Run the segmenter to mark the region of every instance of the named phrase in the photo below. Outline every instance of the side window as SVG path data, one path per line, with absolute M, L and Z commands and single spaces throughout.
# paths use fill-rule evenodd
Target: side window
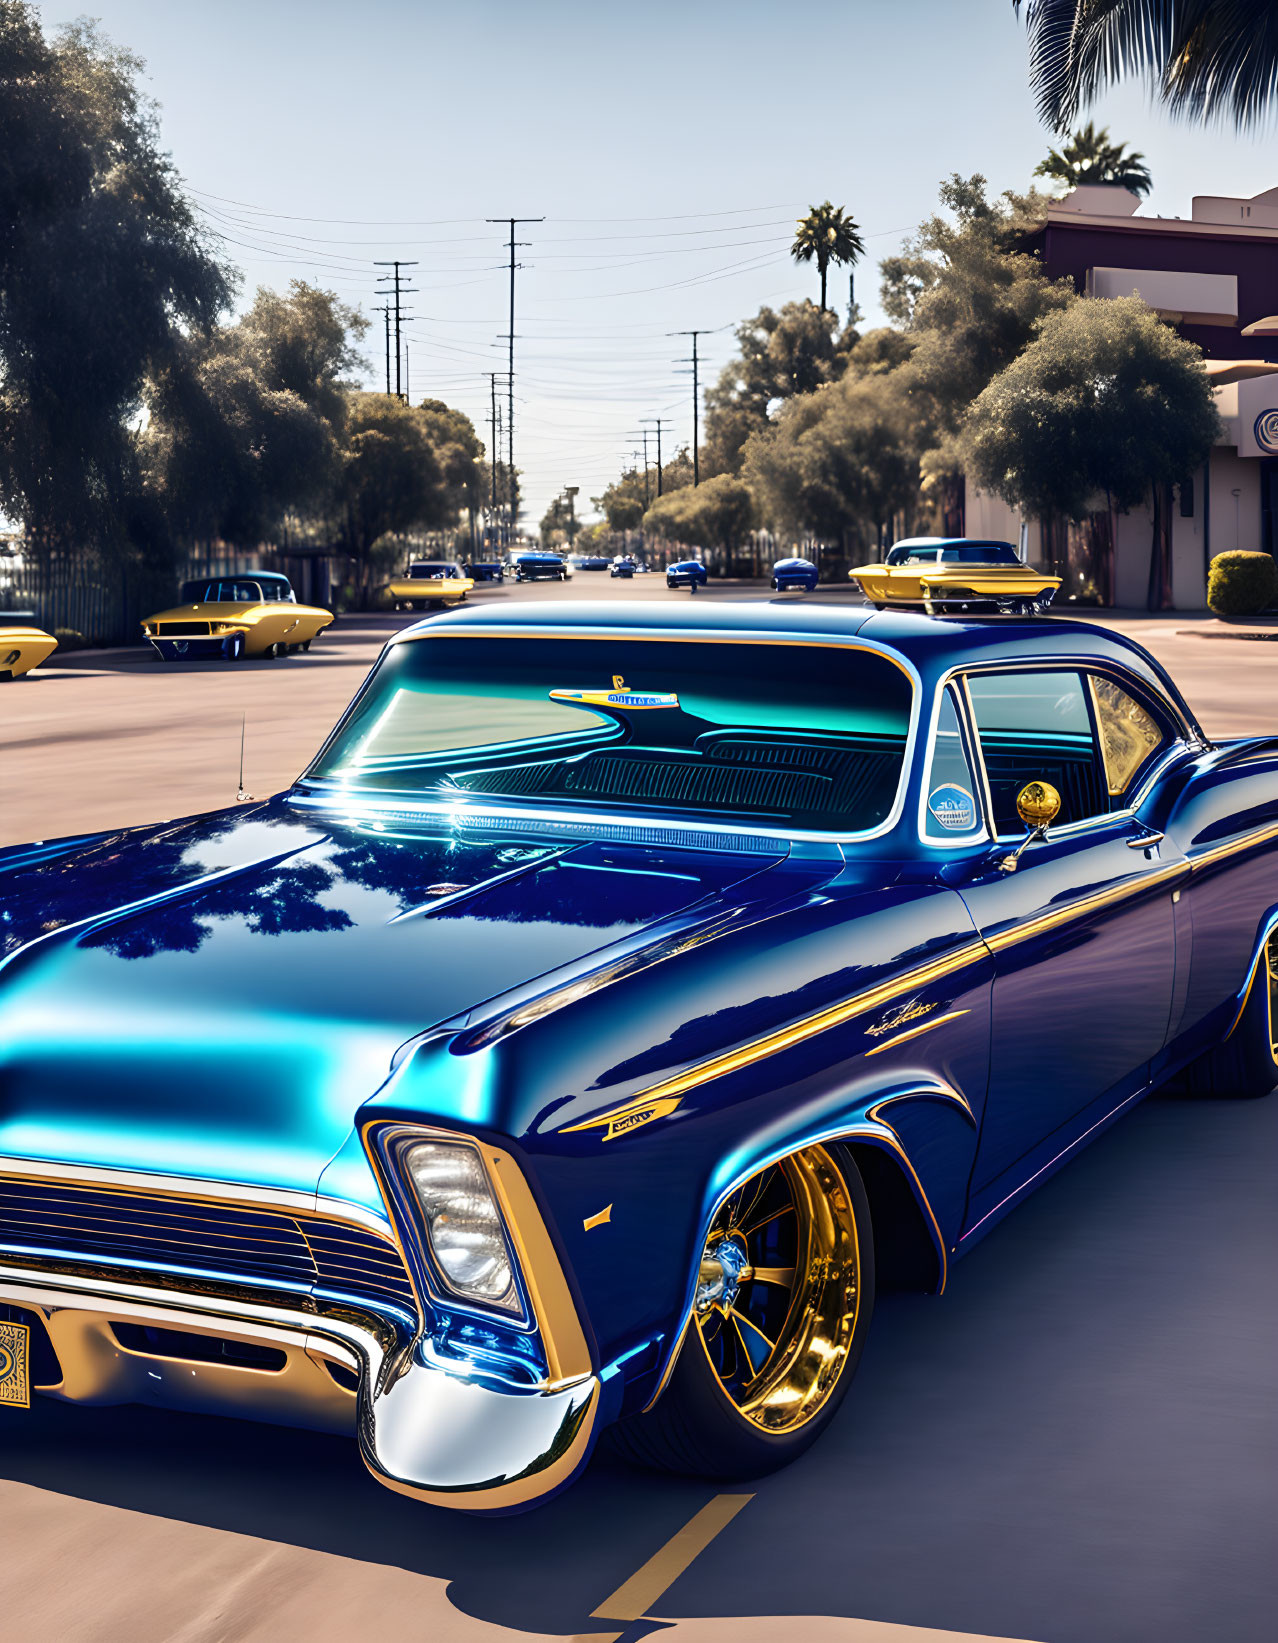
M 1016 835 L 1024 830 L 1016 809 L 1017 794 L 1030 781 L 1047 781 L 1059 791 L 1063 802 L 1057 823 L 1064 825 L 1104 813 L 1109 809 L 1108 789 L 1095 740 L 1084 680 L 1078 672 L 1029 671 L 969 675 L 968 687 L 991 792 L 997 834 Z
M 1089 675 L 1107 783 L 1108 793 L 1116 798 L 1126 792 L 1133 778 L 1149 757 L 1165 744 L 1167 737 L 1149 712 L 1112 681 L 1098 675 Z
M 928 839 L 972 840 L 985 830 L 976 796 L 977 786 L 963 742 L 952 687 L 946 687 L 940 707 L 924 796 L 925 806 L 924 834 Z

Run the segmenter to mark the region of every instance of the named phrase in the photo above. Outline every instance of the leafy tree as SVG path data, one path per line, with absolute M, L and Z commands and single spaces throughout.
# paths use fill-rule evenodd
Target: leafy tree
M 336 524 L 342 546 L 355 565 L 360 593 L 367 591 L 372 550 L 385 534 L 440 527 L 449 521 L 447 483 L 422 414 L 396 398 L 380 393 L 359 392 L 350 395 L 345 442 L 341 455 Z
M 339 450 L 346 419 L 349 375 L 360 363 L 356 345 L 368 322 L 328 292 L 295 280 L 286 296 L 261 288 L 248 312 L 235 324 L 189 339 L 178 363 L 168 370 L 149 395 L 150 420 L 143 443 L 148 473 L 158 499 L 178 534 L 252 545 L 276 533 L 284 516 L 320 511 L 330 503 L 338 480 Z
M 168 159 L 159 151 L 157 113 L 137 88 L 142 64 L 82 22 L 46 40 L 35 8 L 21 0 L 0 0 L 0 461 L 0 504 L 23 520 L 32 549 L 86 547 L 124 555 L 138 516 L 145 513 L 135 431 L 147 380 L 165 371 L 181 353 L 184 336 L 207 331 L 229 299 L 232 279 L 214 255 Z
M 1127 145 L 1110 143 L 1108 128 L 1097 130 L 1090 120 L 1085 126 L 1074 132 L 1059 150 L 1049 149 L 1047 157 L 1036 167 L 1034 175 L 1048 177 L 1070 188 L 1085 185 L 1121 186 L 1142 197 L 1152 189 L 1152 179 L 1142 154 L 1128 151 Z
M 941 200 L 951 214 L 934 216 L 923 223 L 900 254 L 882 263 L 884 308 L 903 326 L 914 345 L 906 370 L 923 403 L 933 435 L 923 459 L 930 483 L 937 494 L 943 530 L 960 534 L 964 527 L 964 486 L 956 436 L 969 406 L 990 380 L 1022 352 L 1043 316 L 1072 304 L 1076 296 L 1069 280 L 1047 281 L 1037 260 L 1017 248 L 1021 236 L 1037 219 L 1045 204 L 1042 195 L 987 197 L 985 178 L 952 176 L 941 188 Z
M 646 481 L 643 471 L 637 467 L 627 470 L 600 495 L 592 498 L 593 506 L 603 513 L 611 530 L 622 531 L 638 528 L 646 511 L 656 497 L 657 475 L 654 467 L 650 466 Z M 690 452 L 682 447 L 663 467 L 661 481 L 663 496 L 693 484 L 693 468 Z
M 423 400 L 418 408 L 428 437 L 435 450 L 443 476 L 447 509 L 455 518 L 463 512 L 467 515 L 470 540 L 474 542 L 476 517 L 485 500 L 482 465 L 483 445 L 469 416 L 439 400 Z
M 821 205 L 810 207 L 808 213 L 798 221 L 791 253 L 796 262 L 816 262 L 820 281 L 820 311 L 826 313 L 827 274 L 830 265 L 854 265 L 864 253 L 865 248 L 857 224 L 840 208 L 835 208 L 828 200 Z
M 1150 607 L 1160 608 L 1169 590 L 1171 486 L 1191 475 L 1209 453 L 1220 425 L 1200 350 L 1167 327 L 1138 297 L 1116 300 L 1080 299 L 1067 310 L 1045 316 L 1036 339 L 981 392 L 968 415 L 962 440 L 973 477 L 1011 504 L 1042 520 L 1061 515 L 1082 519 L 1097 493 L 1104 493 L 1111 508 L 1127 511 L 1148 499 L 1154 510 L 1154 549 L 1151 560 Z
M 841 375 L 856 334 L 847 330 L 840 335 L 836 315 L 805 300 L 786 305 L 778 311 L 765 307 L 737 328 L 738 355 L 725 366 L 716 385 L 706 391 L 706 466 L 710 472 L 738 472 L 746 439 L 765 426 L 775 405 L 796 395 L 811 392 Z
M 1271 0 L 1012 0 L 1018 14 L 1024 6 L 1030 44 L 1030 84 L 1044 120 L 1056 131 L 1067 131 L 1081 108 L 1129 75 L 1144 78 L 1159 101 L 1174 114 L 1205 121 L 1231 121 L 1239 130 L 1259 126 L 1271 112 L 1278 87 L 1278 14 Z
M 643 521 L 645 532 L 651 536 L 711 552 L 717 551 L 725 562 L 746 539 L 755 523 L 756 509 L 754 496 L 745 481 L 730 475 L 718 475 L 704 481 L 698 487 L 686 486 L 664 495 L 648 510 Z
M 764 515 L 789 528 L 809 530 L 825 541 L 838 541 L 847 552 L 854 546 L 878 545 L 889 517 L 910 507 L 919 489 L 920 411 L 904 371 L 886 375 L 846 376 L 839 382 L 786 403 L 772 426 L 753 436 L 747 447 L 746 476 L 760 498 Z
M 542 518 L 539 529 L 541 545 L 548 550 L 564 547 L 569 542 L 570 528 L 573 522 L 568 499 L 564 496 L 559 496 L 552 501 Z

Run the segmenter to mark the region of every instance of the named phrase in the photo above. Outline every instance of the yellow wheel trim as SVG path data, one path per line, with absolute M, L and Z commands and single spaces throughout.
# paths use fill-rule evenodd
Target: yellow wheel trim
M 713 1252 L 726 1241 L 738 1246 L 746 1260 L 735 1292 L 693 1314 L 693 1325 L 719 1386 L 745 1419 L 764 1432 L 779 1434 L 796 1431 L 812 1420 L 828 1402 L 841 1375 L 855 1335 L 861 1293 L 859 1248 L 855 1218 L 845 1180 L 825 1147 L 812 1146 L 753 1176 L 723 1205 L 711 1229 L 702 1258 L 703 1275 L 723 1271 Z M 784 1264 L 769 1264 L 779 1249 Z
M 1276 1064 L 1278 1064 L 1278 930 L 1267 939 L 1264 952 L 1264 963 L 1268 992 L 1268 1025 L 1271 1054 Z

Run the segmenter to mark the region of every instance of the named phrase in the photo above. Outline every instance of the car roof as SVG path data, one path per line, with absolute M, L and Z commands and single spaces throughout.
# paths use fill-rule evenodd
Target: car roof
M 1206 740 L 1169 674 L 1143 647 L 1115 630 L 1068 618 L 1044 617 L 1013 618 L 934 617 L 897 610 L 877 612 L 863 606 L 816 602 L 797 605 L 725 600 L 672 607 L 663 600 L 641 599 L 620 603 L 596 601 L 553 602 L 451 611 L 401 630 L 397 640 L 450 630 L 474 629 L 515 634 L 524 631 L 596 632 L 615 637 L 667 634 L 697 638 L 804 637 L 838 644 L 860 638 L 898 655 L 918 672 L 927 688 L 951 670 L 973 661 L 1015 663 L 1053 661 L 1118 665 L 1169 698 L 1196 734 Z

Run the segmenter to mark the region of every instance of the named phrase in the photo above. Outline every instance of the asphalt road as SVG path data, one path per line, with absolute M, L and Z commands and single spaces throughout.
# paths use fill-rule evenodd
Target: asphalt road
M 474 1522 L 408 1502 L 374 1485 L 346 1440 L 146 1410 L 70 1408 L 38 1400 L 32 1411 L 0 1410 L 0 1632 L 8 1643 L 326 1643 L 386 1635 L 425 1640 L 637 1639 L 668 1628 L 677 1643 L 803 1638 L 818 1643 L 932 1643 L 959 1637 L 1056 1643 L 1270 1643 L 1278 1610 L 1278 1416 L 1272 1384 L 1278 1344 L 1277 1096 L 1257 1103 L 1153 1099 L 1131 1113 L 955 1265 L 945 1297 L 888 1296 L 880 1304 L 856 1386 L 820 1445 L 789 1471 L 733 1490 L 626 1471 L 600 1458 L 570 1492 L 525 1518 Z M 248 716 L 248 785 L 260 794 L 284 784 L 304 763 L 398 618 L 349 620 L 304 659 L 176 671 L 139 657 L 92 658 L 0 688 L 2 837 L 49 836 L 226 803 L 235 796 L 240 714 Z M 1212 734 L 1278 729 L 1278 655 L 1266 644 L 1202 638 L 1183 617 L 1129 624 L 1169 665 Z M 567 597 L 689 597 L 578 576 Z M 562 588 L 495 590 L 488 598 L 559 598 Z M 697 1527 L 724 1524 L 697 1555 Z

